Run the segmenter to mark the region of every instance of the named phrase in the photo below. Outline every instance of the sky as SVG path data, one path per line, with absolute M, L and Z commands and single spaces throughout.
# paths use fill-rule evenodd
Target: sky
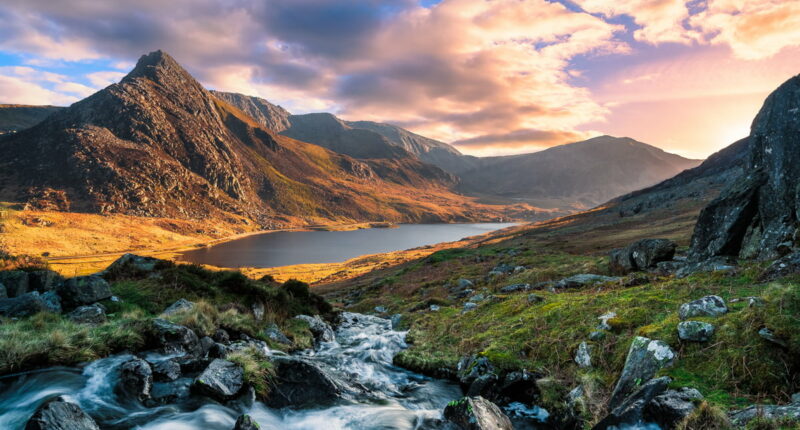
M 141 55 L 159 48 L 169 53 L 208 88 L 260 96 L 295 113 L 329 111 L 349 120 L 372 120 L 394 123 L 426 136 L 451 143 L 464 153 L 483 156 L 531 152 L 603 134 L 630 137 L 687 157 L 702 158 L 747 135 L 750 124 L 768 93 L 800 71 L 800 0 L 186 0 L 2 0 L 0 12 L 0 103 L 68 105 L 122 78 Z

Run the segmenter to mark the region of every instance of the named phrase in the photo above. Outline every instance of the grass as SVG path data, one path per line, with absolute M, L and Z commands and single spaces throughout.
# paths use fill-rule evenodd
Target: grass
M 226 359 L 241 366 L 244 374 L 244 381 L 255 389 L 257 396 L 262 399 L 266 398 L 269 394 L 270 390 L 275 374 L 275 370 L 271 361 L 262 355 L 263 354 L 254 348 L 250 347 L 245 349 L 229 353 L 226 357 Z

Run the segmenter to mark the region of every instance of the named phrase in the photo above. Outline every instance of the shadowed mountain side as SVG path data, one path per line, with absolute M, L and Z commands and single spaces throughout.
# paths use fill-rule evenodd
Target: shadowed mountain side
M 40 122 L 53 113 L 64 108 L 53 106 L 35 106 L 7 104 L 0 104 L 0 135 L 11 132 L 16 132 L 32 126 Z

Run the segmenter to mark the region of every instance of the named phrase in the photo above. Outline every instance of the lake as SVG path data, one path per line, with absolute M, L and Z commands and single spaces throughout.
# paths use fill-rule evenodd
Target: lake
M 189 251 L 182 254 L 181 259 L 194 263 L 234 268 L 241 267 L 267 268 L 310 263 L 329 263 L 342 262 L 359 256 L 408 249 L 445 242 L 450 242 L 516 225 L 512 223 L 474 223 L 472 224 L 402 224 L 395 228 L 375 228 L 347 231 L 293 231 L 266 233 L 246 237 L 205 248 Z

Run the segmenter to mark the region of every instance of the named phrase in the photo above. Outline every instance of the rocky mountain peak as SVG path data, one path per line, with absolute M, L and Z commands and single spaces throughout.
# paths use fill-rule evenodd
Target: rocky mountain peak
M 138 78 L 145 78 L 157 83 L 168 84 L 181 80 L 196 83 L 195 79 L 173 58 L 168 54 L 161 50 L 156 50 L 140 57 L 135 67 L 123 78 L 122 82 L 128 82 Z

